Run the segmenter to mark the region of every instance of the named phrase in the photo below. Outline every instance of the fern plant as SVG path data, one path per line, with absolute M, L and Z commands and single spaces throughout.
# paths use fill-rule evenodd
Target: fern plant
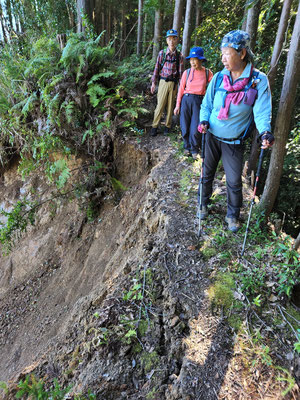
M 25 77 L 31 81 L 35 79 L 39 87 L 42 88 L 44 87 L 49 79 L 52 79 L 53 75 L 59 72 L 58 62 L 60 58 L 61 54 L 57 41 L 52 38 L 43 37 L 33 43 L 31 51 L 29 62 L 27 63 L 27 67 L 24 72 Z
M 4 216 L 7 220 L 6 223 L 0 222 L 0 226 L 2 226 L 0 229 L 0 241 L 2 244 L 4 253 L 8 253 L 11 249 L 16 239 L 20 237 L 23 232 L 26 232 L 29 224 L 34 225 L 35 219 L 35 204 L 26 199 L 22 201 L 18 201 L 14 207 L 11 211 L 0 210 L 0 215 Z
M 69 74 L 76 74 L 76 82 L 78 82 L 80 78 L 83 74 L 83 68 L 89 66 L 87 65 L 101 66 L 105 65 L 112 56 L 114 51 L 110 46 L 104 47 L 100 47 L 99 44 L 103 32 L 94 40 L 91 38 L 86 40 L 83 34 L 71 34 L 66 46 L 63 51 L 60 61 L 61 65 L 66 69 Z

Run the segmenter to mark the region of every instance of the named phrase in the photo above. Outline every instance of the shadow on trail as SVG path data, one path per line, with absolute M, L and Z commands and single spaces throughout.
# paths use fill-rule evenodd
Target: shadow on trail
M 199 373 L 201 377 L 195 389 L 195 399 L 200 400 L 218 399 L 220 390 L 222 386 L 229 364 L 234 353 L 233 349 L 234 347 L 234 340 L 233 335 L 229 327 L 222 321 L 220 321 L 217 327 L 211 342 L 211 345 L 204 364 L 198 366 Z

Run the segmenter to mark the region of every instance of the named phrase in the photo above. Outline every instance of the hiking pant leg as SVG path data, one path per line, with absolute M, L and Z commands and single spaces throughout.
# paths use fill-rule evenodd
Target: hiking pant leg
M 167 105 L 166 120 L 166 124 L 165 122 L 166 127 L 171 128 L 172 123 L 172 119 L 173 113 L 175 106 L 175 101 L 177 96 L 178 84 L 174 82 L 167 82 L 168 88 L 168 98 Z
M 242 180 L 241 176 L 242 174 L 242 170 L 244 147 L 243 145 L 234 145 L 222 143 L 222 160 L 226 176 L 227 198 L 227 217 L 233 217 L 238 218 L 240 214 L 240 209 L 242 206 Z
M 198 131 L 200 109 L 203 97 L 197 96 L 191 96 L 193 99 L 192 107 L 192 111 L 190 127 L 190 142 L 191 152 L 194 153 L 199 153 L 200 149 L 201 141 L 201 135 Z
M 152 123 L 152 127 L 157 128 L 159 124 L 165 107 L 168 99 L 168 84 L 172 82 L 165 82 L 162 78 L 159 82 L 158 90 L 157 95 L 157 105 L 154 112 L 154 118 Z
M 205 150 L 204 155 L 203 178 L 203 183 L 202 200 L 203 200 L 202 204 L 205 206 L 208 204 L 212 193 L 212 186 L 215 174 L 219 161 L 221 157 L 221 142 L 215 139 L 211 133 L 207 132 L 205 135 Z M 200 181 L 199 179 L 198 196 L 198 202 L 200 195 Z
M 180 124 L 184 145 L 184 149 L 191 151 L 189 136 L 190 129 L 191 115 L 191 106 L 190 102 L 191 100 L 191 96 L 189 96 L 183 95 L 181 103 L 180 116 Z

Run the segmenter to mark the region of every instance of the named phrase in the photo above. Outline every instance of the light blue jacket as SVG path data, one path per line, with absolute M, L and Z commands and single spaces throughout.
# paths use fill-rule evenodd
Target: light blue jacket
M 208 87 L 201 106 L 200 115 L 200 121 L 209 121 L 209 131 L 217 137 L 231 139 L 236 138 L 244 132 L 251 118 L 253 111 L 255 124 L 257 129 L 260 134 L 266 131 L 271 132 L 271 114 L 272 110 L 271 101 L 271 94 L 267 76 L 263 73 L 259 71 L 256 88 L 258 92 L 254 107 L 243 103 L 243 99 L 237 106 L 231 103 L 229 107 L 228 120 L 219 120 L 217 117 L 223 102 L 224 91 L 216 91 L 215 84 L 218 74 L 215 74 Z M 251 68 L 251 63 L 248 63 L 238 81 L 250 76 Z M 225 68 L 220 73 L 228 75 L 232 85 L 230 72 Z M 227 143 L 235 144 L 240 143 L 240 141 L 232 141 Z M 219 87 L 223 89 L 223 81 Z

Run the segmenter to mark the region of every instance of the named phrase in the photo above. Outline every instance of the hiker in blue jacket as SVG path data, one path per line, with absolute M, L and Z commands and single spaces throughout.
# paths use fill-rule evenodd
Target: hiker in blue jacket
M 274 137 L 271 133 L 271 95 L 267 75 L 253 68 L 253 54 L 250 48 L 250 35 L 242 30 L 234 30 L 225 35 L 221 43 L 222 61 L 225 68 L 214 76 L 208 87 L 201 106 L 199 132 L 205 135 L 205 153 L 202 185 L 202 206 L 199 218 L 204 219 L 208 216 L 208 206 L 212 191 L 212 184 L 219 161 L 222 160 L 226 176 L 227 196 L 227 214 L 225 219 L 231 232 L 237 232 L 239 228 L 238 220 L 242 203 L 242 171 L 244 144 L 242 139 L 246 131 L 254 120 L 263 149 L 269 147 L 274 143 Z

